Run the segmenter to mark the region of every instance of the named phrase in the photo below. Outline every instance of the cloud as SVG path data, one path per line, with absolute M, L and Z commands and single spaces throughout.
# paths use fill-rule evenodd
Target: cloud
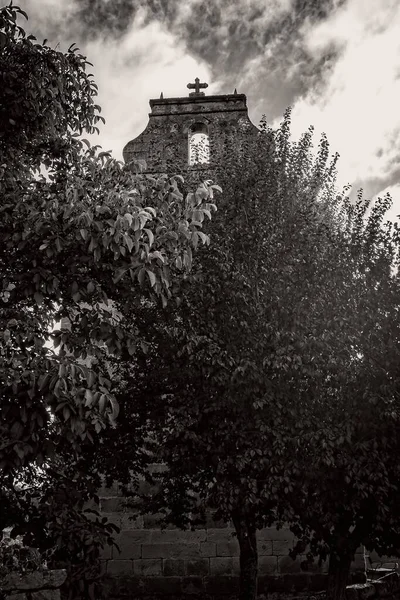
M 396 0 L 370 0 L 367 5 L 363 0 L 350 0 L 340 7 L 326 20 L 318 25 L 306 26 L 303 31 L 304 46 L 313 57 L 331 48 L 336 54 L 336 58 L 328 73 L 323 75 L 318 85 L 309 89 L 307 93 L 295 103 L 293 117 L 298 129 L 306 122 L 312 122 L 319 131 L 325 130 L 334 149 L 340 152 L 339 172 L 343 183 L 364 181 L 364 187 L 368 187 L 368 180 L 385 182 L 400 170 L 400 114 L 398 110 L 398 101 L 400 94 L 400 6 Z
M 94 64 L 94 72 L 99 88 L 99 101 L 107 121 L 99 141 L 119 157 L 126 142 L 141 132 L 147 124 L 148 101 L 150 97 L 187 95 L 186 83 L 197 76 L 209 83 L 208 93 L 230 93 L 235 88 L 247 94 L 250 117 L 256 124 L 265 112 L 270 123 L 277 124 L 288 104 L 293 106 L 293 129 L 296 137 L 313 123 L 317 132 L 326 131 L 333 151 L 340 151 L 339 173 L 342 183 L 350 182 L 363 187 L 370 196 L 399 181 L 400 121 L 397 100 L 400 96 L 400 6 L 397 0 L 246 0 L 102 0 L 36 0 L 33 10 L 28 0 L 20 0 L 21 7 L 31 12 L 29 27 L 41 40 L 45 37 L 65 48 L 75 41 Z
M 102 136 L 102 144 L 113 149 L 120 159 L 123 145 L 142 131 L 147 123 L 148 103 L 150 98 L 158 98 L 162 91 L 165 97 L 187 94 L 186 83 L 192 80 L 194 74 L 202 79 L 209 80 L 209 70 L 206 64 L 202 64 L 186 54 L 180 43 L 157 22 L 145 23 L 142 14 L 139 10 L 129 28 L 119 39 L 101 38 L 91 41 L 87 45 L 88 55 L 92 57 L 96 68 L 96 80 L 100 91 L 100 102 L 107 125 L 106 134 Z
M 206 63 L 191 56 L 186 50 L 184 43 L 176 38 L 160 21 L 148 19 L 146 10 L 140 7 L 132 13 L 132 17 L 124 24 L 123 31 L 118 27 L 118 34 L 104 27 L 94 28 L 90 32 L 83 29 L 84 20 L 76 19 L 77 5 L 73 0 L 66 0 L 61 9 L 56 0 L 40 0 L 35 13 L 29 21 L 29 29 L 40 39 L 46 36 L 53 47 L 59 43 L 62 49 L 66 49 L 73 42 L 77 43 L 81 50 L 93 64 L 92 68 L 99 91 L 98 103 L 102 106 L 102 114 L 106 120 L 106 125 L 101 128 L 101 135 L 91 138 L 92 143 L 99 143 L 105 150 L 112 150 L 115 157 L 122 159 L 122 147 L 131 139 L 140 133 L 147 123 L 149 108 L 149 99 L 160 95 L 161 91 L 167 96 L 186 95 L 186 84 L 197 76 L 205 80 L 210 80 L 210 70 Z M 101 0 L 106 3 L 110 0 Z M 212 92 L 213 86 L 208 89 Z

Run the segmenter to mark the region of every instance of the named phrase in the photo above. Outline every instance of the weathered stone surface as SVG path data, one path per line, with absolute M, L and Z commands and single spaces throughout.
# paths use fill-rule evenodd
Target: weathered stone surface
M 272 551 L 274 555 L 281 556 L 288 556 L 289 552 L 292 548 L 293 546 L 293 542 L 291 541 L 285 540 L 281 540 L 279 541 L 276 540 L 272 541 Z
M 240 552 L 239 544 L 237 539 L 229 542 L 223 542 L 217 543 L 217 556 L 224 557 L 228 557 L 239 556 Z
M 157 514 L 147 514 L 143 516 L 143 520 L 144 528 L 147 529 L 158 529 L 160 526 L 160 518 L 161 520 L 163 516 L 165 516 L 160 513 L 155 513 Z
M 33 591 L 41 589 L 59 589 L 66 579 L 66 570 L 45 570 L 25 574 L 11 573 L 9 574 L 1 580 L 1 587 L 4 591 L 21 590 L 28 590 Z
M 163 575 L 168 577 L 175 576 L 181 576 L 185 575 L 185 560 L 181 559 L 163 559 Z
M 126 531 L 123 531 L 114 538 L 119 547 L 120 551 L 117 548 L 113 548 L 113 559 L 132 559 L 141 558 L 141 550 L 142 544 L 146 541 L 150 541 L 150 532 L 145 530 L 130 530 Z
M 27 600 L 27 598 L 26 594 L 18 593 L 11 593 L 7 595 L 7 600 Z
M 272 555 L 272 541 L 266 540 L 264 540 L 260 539 L 262 540 L 257 540 L 257 549 L 259 556 L 270 555 Z
M 107 518 L 108 522 L 112 523 L 118 527 L 121 527 L 121 518 L 123 514 L 124 513 L 118 512 L 109 512 L 101 511 L 101 516 Z
M 143 544 L 141 548 L 142 550 L 142 558 L 165 558 L 186 559 L 201 558 L 200 547 L 200 543 L 196 544 L 166 543 L 164 544 Z
M 218 576 L 221 575 L 231 575 L 239 573 L 240 568 L 239 563 L 239 557 L 217 557 L 215 558 L 210 558 L 210 574 Z
M 219 528 L 215 529 L 207 529 L 207 542 L 214 542 L 218 543 L 225 542 L 231 542 L 237 538 L 233 535 L 235 530 L 231 529 L 221 529 Z
M 104 497 L 100 499 L 100 510 L 105 513 L 111 513 L 124 512 L 128 510 L 126 503 L 126 499 L 122 497 Z
M 271 527 L 262 529 L 257 533 L 258 539 L 262 540 L 261 539 L 277 541 L 293 541 L 295 538 L 292 532 L 286 527 L 284 527 L 278 530 L 275 528 Z
M 33 592 L 31 596 L 31 600 L 60 600 L 60 591 L 59 589 L 55 590 L 51 590 L 49 589 L 47 590 L 42 590 L 34 592 Z
M 259 556 L 258 567 L 260 574 L 265 575 L 276 574 L 278 570 L 278 564 L 277 557 L 273 556 L 269 556 L 263 555 L 265 556 Z
M 155 544 L 162 543 L 177 543 L 184 544 L 205 542 L 206 540 L 207 533 L 205 529 L 201 529 L 193 531 L 186 531 L 180 530 L 174 529 L 176 530 L 155 530 L 151 531 L 151 535 L 150 540 L 146 540 L 146 544 L 150 542 Z
M 152 532 L 146 529 L 133 529 L 131 530 L 125 530 L 121 531 L 119 535 L 115 538 L 118 543 L 128 542 L 133 544 L 137 544 L 150 543 L 152 535 Z
M 133 572 L 133 560 L 111 560 L 107 562 L 107 574 L 109 575 L 132 574 Z
M 208 576 L 210 573 L 209 558 L 202 558 L 200 559 L 189 560 L 185 561 L 186 570 L 186 574 L 190 576 Z
M 214 557 L 216 556 L 216 552 L 217 544 L 214 542 L 202 542 L 204 543 L 200 543 L 200 553 L 202 557 Z
M 123 151 L 124 159 L 127 163 L 134 158 L 139 159 L 145 159 L 149 169 L 163 171 L 171 159 L 177 160 L 182 169 L 189 169 L 188 160 L 189 135 L 190 131 L 194 131 L 193 127 L 199 126 L 208 131 L 210 151 L 210 162 L 217 161 L 223 150 L 231 144 L 238 148 L 244 139 L 257 135 L 258 130 L 250 121 L 247 112 L 246 96 L 242 94 L 230 94 L 215 96 L 171 98 L 150 100 L 151 112 L 148 125 L 140 135 L 126 145 Z
M 123 531 L 127 530 L 138 529 L 144 529 L 144 516 L 139 516 L 135 513 L 129 512 L 119 513 L 119 526 Z
M 162 559 L 138 559 L 133 561 L 133 571 L 135 575 L 147 577 L 152 576 L 162 576 Z

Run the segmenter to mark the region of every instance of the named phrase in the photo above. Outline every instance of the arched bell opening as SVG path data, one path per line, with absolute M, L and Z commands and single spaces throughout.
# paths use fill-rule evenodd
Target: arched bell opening
M 188 163 L 190 166 L 198 164 L 208 164 L 210 161 L 210 144 L 208 126 L 204 123 L 200 122 L 196 122 L 188 129 Z

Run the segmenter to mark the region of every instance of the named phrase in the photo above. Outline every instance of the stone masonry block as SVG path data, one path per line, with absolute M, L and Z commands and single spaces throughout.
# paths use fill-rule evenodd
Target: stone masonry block
M 202 557 L 214 557 L 216 556 L 216 552 L 217 544 L 213 542 L 202 542 L 204 543 L 200 543 L 200 553 Z
M 257 545 L 258 555 L 261 556 L 268 555 L 272 555 L 272 541 L 266 540 L 259 540 L 257 541 Z
M 239 545 L 237 539 L 229 542 L 223 542 L 217 543 L 217 556 L 224 557 L 230 557 L 239 556 L 240 552 Z
M 273 556 L 259 556 L 258 565 L 260 575 L 273 575 L 277 573 L 278 569 L 278 564 L 277 557 Z
M 280 573 L 302 573 L 301 564 L 301 560 L 294 560 L 288 556 L 283 556 L 278 558 L 278 568 Z
M 173 530 L 158 530 L 151 531 L 151 543 L 178 543 L 185 544 L 205 542 L 206 540 L 206 530 L 202 529 L 193 531 Z
M 108 522 L 109 522 L 115 525 L 120 528 L 121 528 L 121 519 L 122 513 L 118 512 L 109 512 L 101 511 L 101 516 L 107 518 Z
M 133 561 L 133 570 L 135 575 L 147 577 L 152 576 L 162 576 L 162 559 L 139 559 Z
M 279 529 L 279 530 L 273 527 L 269 527 L 271 528 L 267 528 L 261 529 L 258 533 L 258 539 L 270 540 L 277 541 L 292 541 L 295 539 L 293 533 L 286 527 Z
M 60 591 L 58 590 L 39 590 L 41 591 L 33 592 L 31 596 L 32 600 L 59 600 L 60 596 Z
M 210 558 L 210 574 L 218 576 L 221 575 L 233 575 L 239 573 L 240 570 L 239 559 L 238 557 L 218 557 L 214 558 Z
M 100 499 L 100 508 L 101 512 L 111 512 L 115 513 L 116 512 L 123 512 L 127 510 L 126 503 L 126 499 L 122 497 L 105 497 Z
M 205 541 L 218 543 L 225 542 L 230 542 L 237 537 L 233 535 L 235 530 L 231 529 L 222 529 L 219 528 L 215 529 L 207 529 L 207 540 Z
M 138 517 L 136 513 L 128 512 L 126 513 L 120 513 L 120 526 L 121 530 L 144 529 L 144 517 L 139 515 Z
M 121 532 L 118 536 L 116 536 L 115 540 L 119 547 L 120 551 L 117 550 L 117 548 L 113 548 L 113 559 L 134 559 L 141 558 L 141 546 L 142 540 L 141 536 L 137 536 L 137 531 L 133 530 L 131 531 L 125 531 Z
M 186 559 L 201 558 L 200 548 L 200 544 L 196 544 L 167 543 L 163 544 L 142 544 L 142 558 L 163 558 Z
M 157 513 L 155 514 L 147 514 L 143 516 L 144 522 L 144 528 L 149 529 L 159 529 L 160 527 L 160 520 L 165 516 L 161 513 Z
M 187 576 L 208 576 L 210 572 L 209 559 L 207 558 L 200 558 L 202 559 L 191 560 L 185 561 L 186 571 Z
M 290 550 L 293 546 L 293 542 L 289 541 L 275 541 L 275 539 L 272 543 L 272 552 L 274 555 L 281 556 L 286 556 L 288 555 Z
M 151 531 L 144 529 L 135 529 L 131 530 L 120 531 L 122 532 L 116 537 L 116 540 L 125 540 L 131 543 L 136 544 L 143 544 L 151 542 Z
M 163 575 L 166 577 L 177 576 L 181 576 L 185 575 L 185 561 L 182 559 L 163 559 Z
M 133 570 L 133 560 L 112 560 L 107 562 L 107 575 L 115 575 L 132 574 Z
M 38 571 L 28 572 L 24 574 L 17 572 L 10 572 L 2 578 L 1 585 L 2 591 L 10 591 L 17 590 L 22 592 L 24 590 L 34 591 L 44 589 L 57 589 L 61 587 L 65 581 L 66 577 L 66 571 L 63 569 L 56 569 L 58 570 Z

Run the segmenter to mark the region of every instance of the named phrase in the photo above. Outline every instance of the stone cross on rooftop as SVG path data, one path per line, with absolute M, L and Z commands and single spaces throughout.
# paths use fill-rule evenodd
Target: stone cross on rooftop
M 196 96 L 205 96 L 204 92 L 200 92 L 200 88 L 207 88 L 209 84 L 205 83 L 200 83 L 200 82 L 199 78 L 195 77 L 195 83 L 188 83 L 186 88 L 193 89 L 196 91 L 189 93 L 190 98 L 191 97 Z

